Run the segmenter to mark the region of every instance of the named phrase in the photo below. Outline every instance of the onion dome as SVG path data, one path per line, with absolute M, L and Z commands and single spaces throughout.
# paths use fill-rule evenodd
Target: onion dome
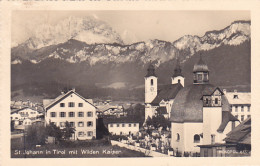
M 151 63 L 150 63 L 147 70 L 147 75 L 145 77 L 155 76 L 156 78 L 155 69 L 155 68 L 153 64 Z
M 175 77 L 180 76 L 184 77 L 182 74 L 182 72 L 179 61 L 178 59 L 176 66 L 174 70 L 173 76 L 171 77 Z
M 203 61 L 201 55 L 200 58 L 198 62 L 198 63 L 195 64 L 193 70 L 194 74 L 196 72 L 209 72 L 209 70 L 207 64 Z

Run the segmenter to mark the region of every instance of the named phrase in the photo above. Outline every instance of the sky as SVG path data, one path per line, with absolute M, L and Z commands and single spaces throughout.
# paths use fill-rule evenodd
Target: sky
M 91 16 L 97 19 L 104 21 L 112 27 L 122 38 L 125 44 L 130 44 L 135 42 L 144 41 L 155 39 L 163 40 L 172 42 L 185 35 L 194 35 L 203 36 L 207 31 L 216 30 L 220 30 L 226 27 L 236 20 L 250 20 L 250 11 L 210 11 L 14 11 L 12 14 L 12 43 L 21 43 L 33 35 L 38 26 L 44 24 L 49 24 L 54 25 L 58 22 L 70 16 L 78 17 Z

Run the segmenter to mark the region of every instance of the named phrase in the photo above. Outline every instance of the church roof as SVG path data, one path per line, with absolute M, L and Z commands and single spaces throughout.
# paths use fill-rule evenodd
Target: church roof
M 238 119 L 232 115 L 229 111 L 222 111 L 222 121 L 218 129 L 217 130 L 217 131 L 222 133 L 225 129 L 227 125 L 230 121 L 238 121 Z
M 209 72 L 209 70 L 207 65 L 202 59 L 200 55 L 200 58 L 198 62 L 198 63 L 195 64 L 193 70 L 193 72 Z
M 183 87 L 180 83 L 176 83 L 178 84 L 174 84 L 164 85 L 160 87 L 159 88 L 158 93 L 154 100 L 150 103 L 153 105 L 159 105 L 159 103 L 163 100 L 167 100 L 174 99 L 178 93 Z
M 251 118 L 248 118 L 240 124 L 227 134 L 227 137 L 223 140 L 229 143 L 234 143 L 247 144 L 251 144 Z
M 181 69 L 179 60 L 178 59 L 176 66 L 174 70 L 173 76 L 171 77 L 175 77 L 180 76 L 184 77 L 182 73 L 182 70 Z
M 170 120 L 173 122 L 181 123 L 186 122 L 203 122 L 203 111 L 202 113 L 203 103 L 201 97 L 205 94 L 207 94 L 217 88 L 213 85 L 209 84 L 192 84 L 181 89 L 177 95 L 176 96 L 173 105 L 171 109 L 171 115 Z

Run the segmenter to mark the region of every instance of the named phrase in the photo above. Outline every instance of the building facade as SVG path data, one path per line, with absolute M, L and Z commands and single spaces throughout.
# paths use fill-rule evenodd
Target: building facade
M 44 100 L 45 116 L 46 123 L 53 123 L 57 126 L 64 129 L 66 121 L 67 122 L 69 122 L 70 126 L 75 128 L 75 132 L 72 137 L 71 139 L 76 140 L 83 140 L 92 139 L 96 137 L 96 107 L 90 102 L 91 100 L 86 99 L 74 91 L 76 90 L 71 90 L 59 96 L 55 99 L 51 100 L 48 99 Z

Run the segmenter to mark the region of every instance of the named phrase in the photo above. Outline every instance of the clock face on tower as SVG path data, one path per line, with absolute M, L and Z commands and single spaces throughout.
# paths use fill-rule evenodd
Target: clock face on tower
M 149 89 L 152 91 L 155 89 L 152 87 Z

